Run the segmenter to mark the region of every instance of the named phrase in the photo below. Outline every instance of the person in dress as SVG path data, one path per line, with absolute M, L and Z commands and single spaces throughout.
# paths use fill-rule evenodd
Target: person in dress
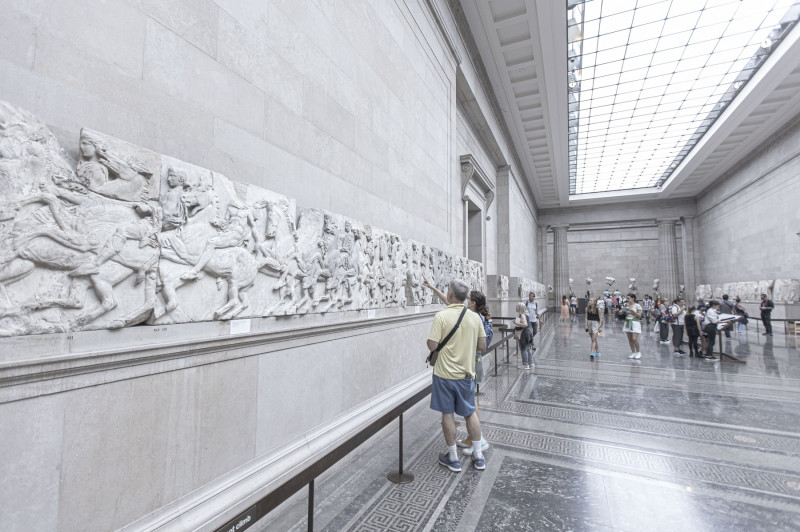
M 568 299 L 566 295 L 563 295 L 561 299 L 560 310 L 560 320 L 568 320 L 570 317 L 570 307 Z

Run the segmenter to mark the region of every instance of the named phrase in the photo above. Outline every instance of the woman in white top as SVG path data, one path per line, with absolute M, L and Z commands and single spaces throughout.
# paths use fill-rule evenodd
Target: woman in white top
M 625 314 L 625 323 L 622 330 L 627 334 L 629 344 L 632 354 L 627 358 L 634 359 L 640 359 L 641 355 L 638 337 L 641 332 L 641 319 L 643 311 L 641 306 L 636 301 L 635 295 L 630 292 L 627 296 L 625 305 L 620 312 Z
M 713 354 L 713 349 L 715 344 L 717 333 L 717 324 L 719 320 L 719 312 L 720 306 L 718 302 L 713 300 L 708 303 L 708 309 L 706 310 L 703 330 L 706 334 L 707 342 L 704 358 L 707 360 L 718 360 Z
M 671 324 L 672 334 L 672 338 L 674 349 L 673 354 L 677 356 L 684 356 L 686 353 L 680 348 L 683 340 L 686 311 L 684 300 L 681 298 L 677 298 L 673 300 L 673 304 L 669 307 L 668 312 L 673 316 L 674 320 Z

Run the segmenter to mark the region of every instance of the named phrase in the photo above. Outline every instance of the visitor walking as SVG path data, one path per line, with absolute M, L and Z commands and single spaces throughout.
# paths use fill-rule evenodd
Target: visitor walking
M 560 320 L 569 320 L 570 316 L 569 306 L 569 302 L 566 295 L 562 295 L 560 307 Z

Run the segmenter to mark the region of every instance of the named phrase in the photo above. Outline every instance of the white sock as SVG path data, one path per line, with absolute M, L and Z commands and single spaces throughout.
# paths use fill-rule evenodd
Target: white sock
M 457 448 L 456 444 L 452 446 L 448 446 L 449 458 L 452 461 L 458 461 Z
M 477 440 L 473 440 L 473 446 L 472 444 L 473 453 L 473 457 L 479 459 L 483 459 L 483 454 L 481 449 L 483 440 L 482 434 Z
M 479 440 L 477 447 L 473 444 L 473 457 L 476 459 L 484 459 L 484 457 L 481 448 L 480 442 Z

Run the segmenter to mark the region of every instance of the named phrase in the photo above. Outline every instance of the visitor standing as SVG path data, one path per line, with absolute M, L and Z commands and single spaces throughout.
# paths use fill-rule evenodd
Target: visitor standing
M 667 307 L 663 300 L 659 298 L 655 303 L 655 307 L 658 315 L 657 322 L 659 326 L 659 332 L 660 344 L 665 345 L 669 344 L 669 324 L 665 318 L 667 311 Z
M 694 306 L 688 308 L 685 318 L 685 327 L 688 339 L 689 353 L 689 357 L 700 357 L 702 356 L 699 350 L 698 339 L 699 341 L 700 333 L 699 313 Z
M 602 329 L 603 323 L 603 314 L 599 307 L 595 298 L 590 298 L 586 309 L 585 320 L 585 330 L 590 335 L 591 345 L 590 359 L 600 358 L 598 342 L 598 335 Z
M 562 295 L 560 307 L 560 320 L 567 320 L 570 318 L 569 307 L 569 302 L 566 295 Z
M 673 302 L 669 309 L 669 311 L 673 318 L 671 325 L 672 333 L 672 341 L 674 348 L 674 355 L 682 356 L 686 354 L 681 348 L 684 330 L 684 321 L 686 313 L 685 302 L 680 298 L 676 298 Z
M 654 302 L 650 296 L 650 295 L 646 294 L 642 303 L 643 315 L 646 321 L 646 325 L 649 326 L 650 322 L 651 313 L 654 307 Z
M 737 325 L 738 330 L 738 334 L 746 334 L 746 326 L 748 323 L 749 315 L 746 310 L 744 306 L 741 302 L 741 299 L 737 296 L 735 299 L 734 312 L 739 318 Z
M 431 408 L 442 413 L 442 429 L 448 452 L 440 454 L 438 458 L 439 464 L 454 472 L 461 472 L 461 463 L 457 455 L 455 413 L 465 418 L 468 432 L 471 440 L 481 442 L 481 427 L 475 407 L 475 351 L 486 352 L 486 335 L 480 319 L 476 313 L 468 311 L 464 305 L 469 288 L 463 281 L 454 280 L 449 283 L 446 296 L 447 308 L 440 311 L 435 315 L 427 343 L 430 352 L 439 351 L 432 376 Z M 473 466 L 479 470 L 485 469 L 485 458 L 479 446 L 473 449 L 472 458 Z
M 638 337 L 641 332 L 641 325 L 642 309 L 641 305 L 637 303 L 633 293 L 629 293 L 626 299 L 626 303 L 621 312 L 625 314 L 625 324 L 622 331 L 626 333 L 631 351 L 630 359 L 640 359 L 641 355 Z
M 535 293 L 531 291 L 528 295 L 528 300 L 525 304 L 527 311 L 528 318 L 532 331 L 531 349 L 535 351 L 534 339 L 538 332 L 539 319 L 538 302 L 535 301 Z
M 577 315 L 578 301 L 577 297 L 573 294 L 571 294 L 570 301 L 570 311 L 571 315 Z
M 762 335 L 772 336 L 771 313 L 774 308 L 774 303 L 768 298 L 766 294 L 761 294 L 761 302 L 760 307 L 761 319 L 764 325 L 765 330 L 766 332 Z
M 720 310 L 722 314 L 735 314 L 734 309 L 734 305 L 729 299 L 729 294 L 724 294 L 720 303 Z M 724 332 L 726 338 L 731 338 L 730 329 L 726 328 Z
M 704 358 L 707 360 L 718 360 L 713 353 L 714 346 L 716 341 L 717 331 L 717 325 L 719 321 L 719 311 L 720 305 L 715 299 L 708 302 L 705 315 L 703 331 L 706 336 L 706 345 Z
M 517 317 L 514 321 L 515 329 L 515 338 L 518 340 L 523 362 L 523 369 L 534 369 L 533 356 L 531 346 L 533 338 L 532 335 L 532 330 L 528 321 L 526 311 L 527 310 L 524 304 L 520 303 L 516 306 Z

